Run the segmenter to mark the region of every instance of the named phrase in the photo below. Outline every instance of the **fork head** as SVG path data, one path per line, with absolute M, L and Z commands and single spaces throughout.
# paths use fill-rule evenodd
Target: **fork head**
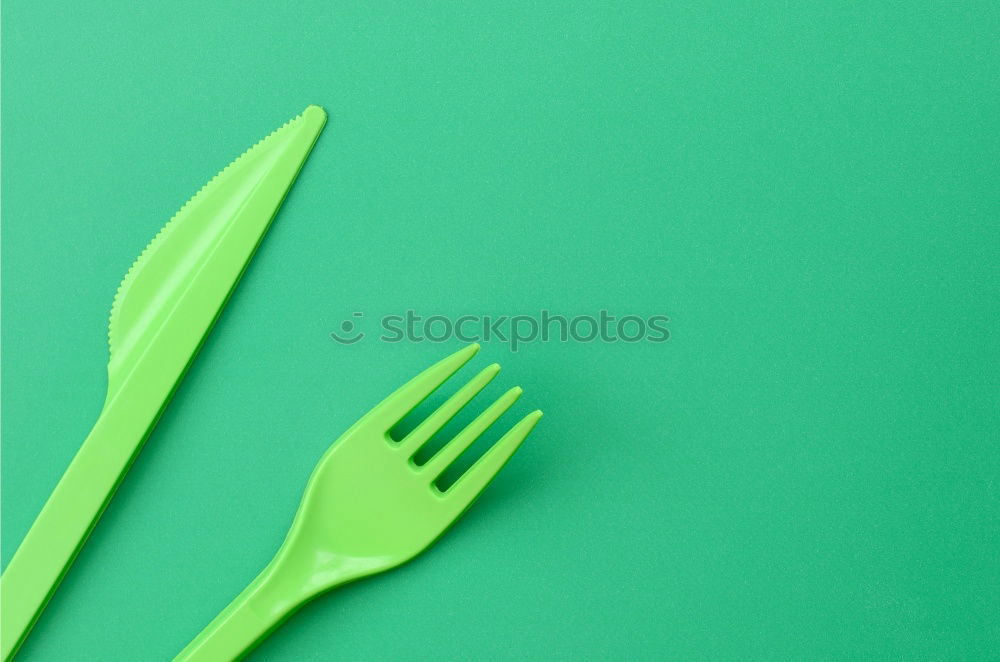
M 466 347 L 424 371 L 368 412 L 331 446 L 314 470 L 282 551 L 309 567 L 309 583 L 318 591 L 339 583 L 385 570 L 411 559 L 438 538 L 474 501 L 514 453 L 543 414 L 535 410 L 508 429 L 498 441 L 444 492 L 434 484 L 443 472 L 517 400 L 522 390 L 516 386 L 496 400 L 422 465 L 413 459 L 422 446 L 480 392 L 500 371 L 496 363 L 485 368 L 398 442 L 388 432 L 469 360 L 480 348 L 476 344 Z

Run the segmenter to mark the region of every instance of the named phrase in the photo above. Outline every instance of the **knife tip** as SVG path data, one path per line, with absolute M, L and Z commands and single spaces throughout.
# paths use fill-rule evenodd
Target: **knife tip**
M 312 123 L 316 123 L 320 126 L 324 125 L 327 119 L 327 112 L 321 107 L 311 103 L 302 113 L 301 117 L 305 120 Z

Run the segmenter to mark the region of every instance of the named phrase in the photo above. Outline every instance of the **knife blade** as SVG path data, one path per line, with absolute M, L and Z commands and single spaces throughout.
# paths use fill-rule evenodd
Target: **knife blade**
M 5 662 L 15 655 L 80 550 L 157 421 L 232 292 L 325 125 L 326 114 L 319 106 L 310 107 L 249 149 L 215 176 L 176 213 L 141 253 L 123 279 L 113 301 L 109 323 L 108 387 L 105 402 L 94 426 L 53 491 L 0 578 L 0 651 Z

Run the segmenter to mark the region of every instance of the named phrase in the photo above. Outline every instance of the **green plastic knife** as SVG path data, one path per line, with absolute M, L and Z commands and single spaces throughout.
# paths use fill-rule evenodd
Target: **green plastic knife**
M 110 353 L 107 396 L 97 422 L 70 464 L 0 578 L 0 646 L 5 662 L 13 657 L 62 579 L 151 431 L 242 274 L 325 124 L 327 114 L 317 106 L 312 106 L 241 155 L 192 197 L 153 239 L 126 274 L 112 304 L 109 326 Z

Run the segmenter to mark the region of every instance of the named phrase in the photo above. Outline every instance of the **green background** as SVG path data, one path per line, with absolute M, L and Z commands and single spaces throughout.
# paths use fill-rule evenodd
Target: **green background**
M 329 110 L 327 128 L 248 272 L 165 415 L 22 652 L 22 660 L 161 660 L 178 652 L 261 568 L 281 541 L 311 468 L 332 439 L 385 394 L 460 343 L 335 344 L 328 335 L 356 310 L 371 328 L 382 314 L 596 314 L 669 314 L 671 339 L 664 344 L 534 343 L 513 354 L 504 343 L 488 342 L 470 372 L 496 359 L 506 368 L 490 393 L 520 383 L 526 395 L 508 419 L 540 406 L 547 417 L 479 503 L 440 543 L 406 567 L 319 598 L 264 643 L 255 659 L 287 660 L 988 658 L 1000 648 L 1000 421 L 998 417 L 1000 11 L 996 2 L 800 3 L 396 3 L 87 2 L 8 0 L 3 7 L 3 562 L 7 561 L 93 422 L 103 400 L 107 313 L 119 280 L 140 250 L 181 203 L 234 156 L 313 102 Z

